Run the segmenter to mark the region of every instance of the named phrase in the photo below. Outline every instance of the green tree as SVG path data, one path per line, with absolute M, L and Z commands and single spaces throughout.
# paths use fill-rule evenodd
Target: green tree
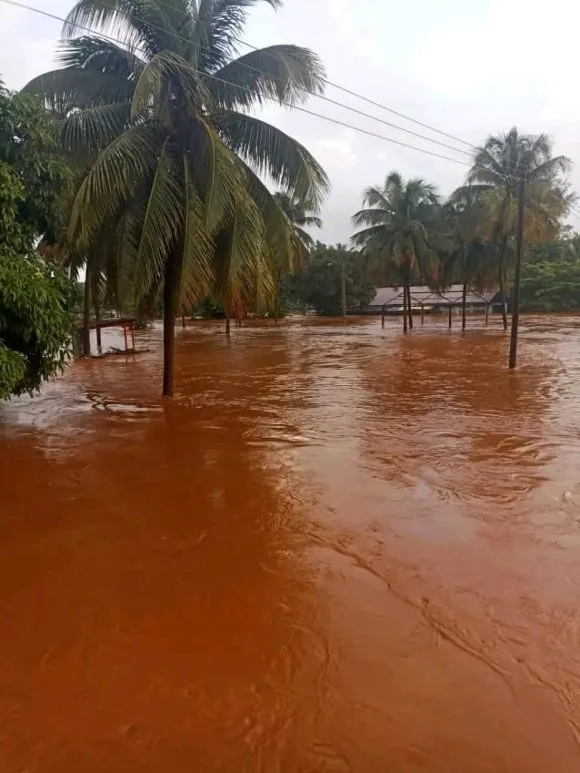
M 493 268 L 495 254 L 494 245 L 490 245 L 485 238 L 483 226 L 485 218 L 485 210 L 483 198 L 475 194 L 470 185 L 457 190 L 446 204 L 442 213 L 445 236 L 440 242 L 439 256 L 440 262 L 439 283 L 442 288 L 459 281 L 463 286 L 462 301 L 462 329 L 466 330 L 466 309 L 467 293 L 470 288 L 480 290 L 494 289 L 496 277 Z
M 297 306 L 314 308 L 319 314 L 331 316 L 342 314 L 342 267 L 344 262 L 346 298 L 347 309 L 356 309 L 366 307 L 375 294 L 375 285 L 365 277 L 364 261 L 360 253 L 349 249 L 341 244 L 330 246 L 317 242 L 314 247 L 308 265 L 301 271 L 289 278 L 288 297 L 289 303 Z
M 31 392 L 40 387 L 43 381 L 62 369 L 70 351 L 72 328 L 71 310 L 73 298 L 73 286 L 67 276 L 57 267 L 48 265 L 37 257 L 10 253 L 0 246 L 0 398 Z
M 525 238 L 527 242 L 545 241 L 558 235 L 562 218 L 567 212 L 570 199 L 567 193 L 567 187 L 562 177 L 570 167 L 570 160 L 564 156 L 552 156 L 552 142 L 544 133 L 536 136 L 523 135 L 514 127 L 507 134 L 489 137 L 484 145 L 474 153 L 473 166 L 468 175 L 468 182 L 474 195 L 482 196 L 485 202 L 487 235 L 489 239 L 497 245 L 497 280 L 502 300 L 504 330 L 508 328 L 505 299 L 506 261 L 511 240 L 515 239 L 517 224 L 517 190 L 521 177 L 526 181 L 525 198 Z
M 248 9 L 258 0 L 79 0 L 69 15 L 63 33 L 68 40 L 63 53 L 63 68 L 36 78 L 27 88 L 40 94 L 52 108 L 67 115 L 62 137 L 69 150 L 87 149 L 97 156 L 80 186 L 72 210 L 70 233 L 85 246 L 98 236 L 108 221 L 122 245 L 120 254 L 133 265 L 130 271 L 138 298 L 151 297 L 159 284 L 164 285 L 164 356 L 163 395 L 173 395 L 175 313 L 210 295 L 223 306 L 228 316 L 242 314 L 247 307 L 262 307 L 272 303 L 274 289 L 271 268 L 273 254 L 279 263 L 293 264 L 298 246 L 295 235 L 275 199 L 258 176 L 265 172 L 293 198 L 319 203 L 328 185 L 326 175 L 307 150 L 286 134 L 247 112 L 269 98 L 289 105 L 304 99 L 306 93 L 323 91 L 323 69 L 312 51 L 293 45 L 278 45 L 236 56 Z M 119 43 L 94 35 L 76 37 L 78 23 L 115 36 Z M 275 9 L 281 0 L 266 0 Z
M 567 311 L 580 309 L 580 242 L 577 236 L 571 239 L 560 240 L 532 247 L 528 252 L 522 268 L 521 299 L 522 310 L 531 311 Z
M 284 281 L 289 274 L 304 266 L 309 258 L 310 252 L 314 246 L 314 240 L 304 228 L 309 227 L 321 228 L 323 221 L 315 214 L 316 210 L 312 205 L 294 198 L 283 192 L 278 192 L 274 194 L 275 200 L 293 228 L 297 236 L 300 249 L 299 265 L 284 265 L 274 260 L 274 270 L 275 294 L 274 313 L 277 321 L 281 312 L 281 298 L 287 299 L 289 290 L 292 286 L 292 282 Z
M 390 172 L 383 187 L 371 187 L 365 190 L 363 202 L 365 208 L 355 214 L 353 220 L 355 226 L 361 228 L 352 238 L 355 245 L 361 248 L 370 261 L 377 264 L 384 278 L 390 277 L 394 269 L 401 273 L 404 287 L 404 329 L 407 333 L 407 315 L 409 327 L 413 327 L 410 293 L 411 279 L 421 277 L 431 284 L 437 283 L 438 258 L 433 243 L 437 228 L 437 219 L 439 212 L 439 199 L 435 187 L 418 178 L 405 181 L 398 172 Z
M 59 229 L 60 201 L 69 181 L 69 173 L 55 149 L 54 124 L 40 103 L 30 96 L 16 95 L 9 92 L 0 83 L 0 399 L 35 390 L 63 365 L 69 350 L 72 328 L 70 311 L 72 300 L 72 285 L 59 269 L 45 263 L 35 249 L 37 242 L 44 244 L 52 242 Z

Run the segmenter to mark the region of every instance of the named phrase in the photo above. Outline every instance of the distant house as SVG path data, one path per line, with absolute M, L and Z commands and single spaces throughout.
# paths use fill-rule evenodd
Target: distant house
M 427 286 L 411 286 L 411 305 L 413 313 L 426 313 L 439 310 L 449 309 L 449 307 L 461 308 L 463 295 L 463 285 L 455 284 L 439 292 L 434 291 Z M 398 286 L 378 288 L 374 298 L 363 311 L 368 314 L 392 314 L 403 313 L 403 286 Z M 500 305 L 495 302 L 496 290 L 486 293 L 468 290 L 466 298 L 466 305 L 469 312 L 483 312 L 488 308 L 501 309 Z

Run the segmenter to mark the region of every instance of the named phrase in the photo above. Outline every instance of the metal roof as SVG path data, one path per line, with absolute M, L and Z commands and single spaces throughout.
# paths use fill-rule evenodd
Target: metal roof
M 463 295 L 463 285 L 455 284 L 437 293 L 427 286 L 410 286 L 412 305 L 438 306 L 461 305 Z M 401 306 L 403 302 L 403 287 L 389 287 L 377 288 L 375 297 L 369 305 L 373 307 L 392 306 Z M 490 304 L 497 291 L 485 293 L 468 289 L 466 300 L 467 304 Z

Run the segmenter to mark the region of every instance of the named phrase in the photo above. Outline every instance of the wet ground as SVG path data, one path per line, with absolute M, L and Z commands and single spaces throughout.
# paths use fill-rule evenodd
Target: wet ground
M 314 320 L 234 329 L 228 342 L 220 324 L 197 323 L 178 333 L 176 400 L 163 403 L 160 398 L 160 330 L 141 333 L 137 344 L 151 349 L 145 354 L 77 362 L 39 396 L 0 407 L 0 768 L 3 773 L 366 772 L 427 773 L 571 773 L 580 767 L 580 316 L 524 319 L 519 372 L 506 372 L 506 339 L 495 324 L 462 335 L 433 320 L 404 339 L 395 320 L 383 331 L 376 317 L 343 325 Z

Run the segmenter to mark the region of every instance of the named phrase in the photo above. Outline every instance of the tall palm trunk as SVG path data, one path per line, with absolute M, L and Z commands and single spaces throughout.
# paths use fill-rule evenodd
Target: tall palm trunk
M 506 332 L 508 328 L 508 321 L 505 294 L 504 277 L 504 269 L 505 257 L 507 249 L 507 237 L 504 237 L 501 244 L 498 275 L 498 281 L 501 304 L 503 327 Z
M 275 322 L 278 323 L 280 316 L 280 292 L 281 274 L 281 270 L 277 268 L 275 276 L 275 303 L 274 314 Z
M 464 281 L 463 285 L 462 304 L 462 330 L 465 331 L 466 327 L 466 310 L 467 288 L 467 281 Z
M 87 263 L 87 269 L 85 278 L 84 293 L 83 320 L 83 352 L 84 356 L 91 356 L 90 335 L 90 281 L 88 267 L 88 261 Z
M 225 331 L 227 336 L 230 336 L 230 316 L 229 311 L 226 311 L 226 324 Z
M 408 330 L 407 304 L 407 286 L 406 281 L 404 281 L 403 288 L 403 318 L 404 334 L 407 334 Z
M 165 268 L 163 299 L 164 304 L 163 331 L 163 351 L 164 355 L 163 370 L 163 384 L 162 397 L 173 397 L 174 391 L 175 332 L 175 325 L 180 274 L 180 248 L 178 244 L 168 258 Z
M 100 317 L 99 298 L 98 289 L 98 285 L 94 277 L 91 281 L 91 288 L 95 318 L 97 324 L 98 325 Z M 102 341 L 101 330 L 97 325 L 96 332 L 97 347 L 99 354 L 102 352 Z
M 414 329 L 413 328 L 413 322 L 411 301 L 410 282 L 410 269 L 408 266 L 405 270 L 404 279 L 407 298 L 407 303 L 408 325 L 410 330 Z

